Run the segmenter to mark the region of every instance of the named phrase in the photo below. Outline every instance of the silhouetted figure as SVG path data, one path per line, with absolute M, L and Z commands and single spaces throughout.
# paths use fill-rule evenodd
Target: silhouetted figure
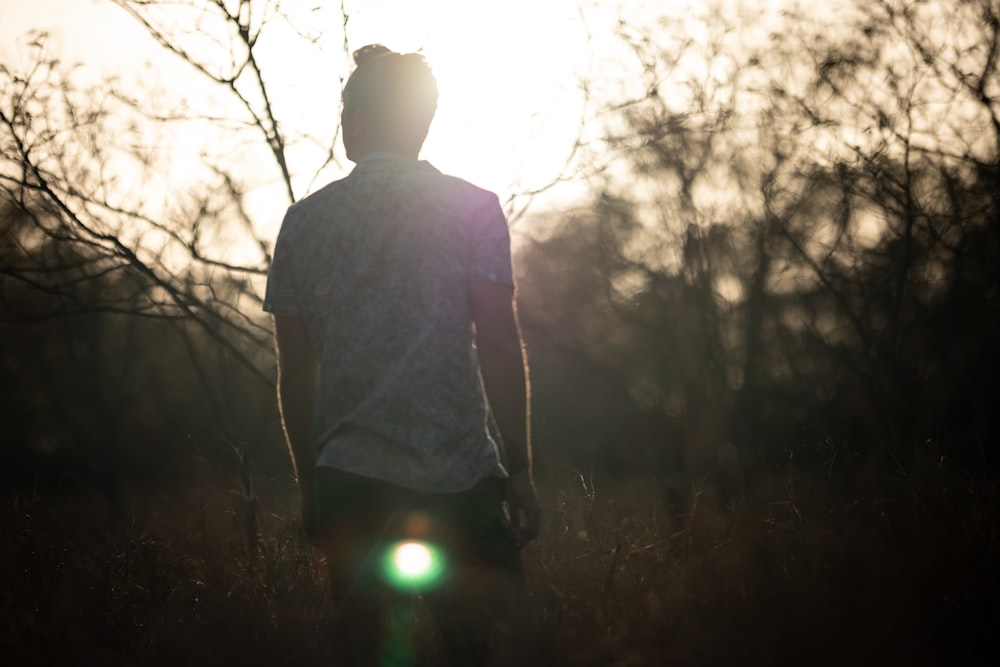
M 340 627 L 359 664 L 392 663 L 391 629 L 396 602 L 407 597 L 409 583 L 397 588 L 385 572 L 388 546 L 403 538 L 427 540 L 447 562 L 436 578 L 419 589 L 433 614 L 452 665 L 485 665 L 490 637 L 505 626 L 511 604 L 524 604 L 519 546 L 536 535 L 539 512 L 531 475 L 525 359 L 515 313 L 509 235 L 497 195 L 441 173 L 418 156 L 437 106 L 437 84 L 423 57 L 372 44 L 354 53 L 356 67 L 343 90 L 342 137 L 348 158 L 357 165 L 346 178 L 332 183 L 288 208 L 276 245 L 263 308 L 274 314 L 279 364 L 278 394 L 283 423 L 301 491 L 303 525 L 325 554 Z M 503 454 L 486 426 L 490 408 L 502 436 Z

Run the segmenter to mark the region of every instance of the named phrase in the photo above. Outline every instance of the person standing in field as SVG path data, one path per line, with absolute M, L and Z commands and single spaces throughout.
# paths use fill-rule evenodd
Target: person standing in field
M 437 106 L 438 86 L 428 65 L 420 54 L 400 54 L 374 44 L 354 52 L 356 67 L 343 89 L 342 140 L 354 171 L 289 207 L 278 235 L 263 308 L 274 315 L 279 374 L 278 397 L 282 422 L 301 493 L 303 527 L 325 554 L 333 597 L 361 664 L 375 660 L 393 593 L 378 570 L 379 552 L 395 536 L 425 536 L 441 546 L 448 564 L 437 587 L 422 592 L 453 665 L 485 665 L 491 634 L 525 601 L 519 548 L 537 534 L 539 511 L 532 478 L 526 361 L 516 316 L 508 228 L 497 195 L 440 172 L 418 157 Z M 499 443 L 487 426 L 491 412 L 500 435 Z

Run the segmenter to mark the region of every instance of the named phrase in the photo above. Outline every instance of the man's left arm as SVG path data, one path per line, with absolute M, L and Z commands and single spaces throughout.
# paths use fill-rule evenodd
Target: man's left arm
M 313 440 L 315 399 L 318 374 L 318 362 L 309 340 L 304 318 L 296 316 L 275 315 L 275 333 L 278 363 L 278 403 L 283 429 L 301 494 L 302 525 L 307 535 L 314 536 L 317 530 L 314 499 L 314 470 L 316 459 L 316 449 Z

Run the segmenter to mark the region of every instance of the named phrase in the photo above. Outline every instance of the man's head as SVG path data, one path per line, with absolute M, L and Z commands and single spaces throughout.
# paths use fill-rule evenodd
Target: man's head
M 399 54 L 381 45 L 368 45 L 353 53 L 356 67 L 344 87 L 342 121 L 343 139 L 348 158 L 356 162 L 367 153 L 374 151 L 385 151 L 416 157 L 425 139 L 437 106 L 438 94 L 437 83 L 427 63 L 419 53 Z

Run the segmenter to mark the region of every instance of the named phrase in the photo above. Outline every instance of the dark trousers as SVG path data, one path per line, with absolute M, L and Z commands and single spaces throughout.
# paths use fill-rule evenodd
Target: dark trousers
M 524 580 L 519 550 L 510 536 L 503 508 L 504 479 L 486 478 L 468 491 L 445 494 L 425 494 L 325 467 L 316 470 L 316 498 L 321 547 L 325 553 L 338 634 L 350 655 L 344 662 L 369 665 L 406 662 L 392 654 L 407 650 L 394 630 L 416 592 L 420 594 L 435 620 L 450 665 L 488 665 L 491 640 L 503 642 L 513 616 L 524 603 Z M 425 590 L 405 590 L 392 585 L 385 575 L 386 549 L 404 539 L 422 539 L 438 547 L 445 560 L 439 580 Z

